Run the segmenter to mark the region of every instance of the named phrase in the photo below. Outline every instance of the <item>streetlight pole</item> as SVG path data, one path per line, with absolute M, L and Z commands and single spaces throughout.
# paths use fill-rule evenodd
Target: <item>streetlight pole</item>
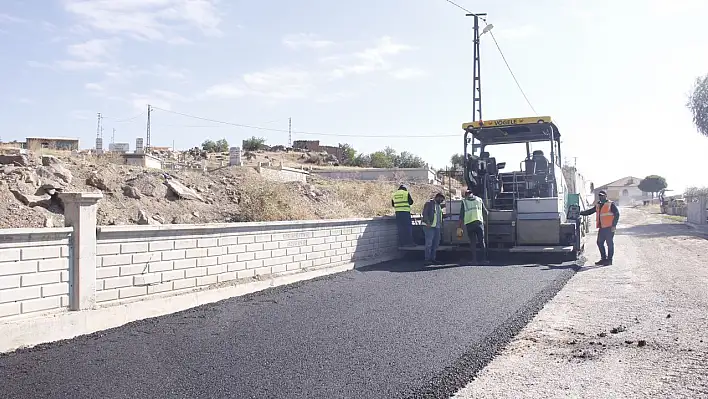
M 480 46 L 479 18 L 488 15 L 485 13 L 470 13 L 465 16 L 470 16 L 474 18 L 473 33 L 474 37 L 473 46 L 473 117 L 472 121 L 482 120 L 482 103 L 481 80 Z

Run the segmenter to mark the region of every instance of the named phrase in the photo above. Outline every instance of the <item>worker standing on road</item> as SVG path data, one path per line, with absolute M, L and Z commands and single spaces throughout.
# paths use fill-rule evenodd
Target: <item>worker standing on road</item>
M 424 225 L 425 243 L 425 265 L 438 264 L 436 257 L 436 253 L 440 242 L 443 223 L 442 203 L 444 202 L 445 197 L 442 193 L 437 193 L 434 198 L 427 201 L 424 206 L 423 209 L 422 221 Z
M 580 214 L 584 216 L 588 216 L 596 213 L 596 226 L 598 229 L 597 244 L 602 258 L 594 265 L 611 266 L 614 253 L 614 236 L 620 215 L 618 208 L 615 203 L 607 199 L 607 193 L 602 189 L 598 194 L 598 202 L 594 207 L 581 212 Z M 607 251 L 605 248 L 605 243 L 607 243 Z
M 397 228 L 398 230 L 398 239 L 400 247 L 409 247 L 414 245 L 412 230 L 411 207 L 413 200 L 405 185 L 401 184 L 396 192 L 394 192 L 391 203 L 395 210 Z
M 486 247 L 484 233 L 484 218 L 483 213 L 488 213 L 488 210 L 480 197 L 475 196 L 471 190 L 467 190 L 461 204 L 460 209 L 459 224 L 458 229 L 465 227 L 468 235 L 472 257 L 472 264 L 478 264 L 477 251 L 479 246 L 482 251 L 482 263 L 486 263 Z

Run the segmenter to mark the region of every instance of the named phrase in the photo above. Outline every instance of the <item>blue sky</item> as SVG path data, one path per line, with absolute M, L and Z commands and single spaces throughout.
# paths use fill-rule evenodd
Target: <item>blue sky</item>
M 350 143 L 363 152 L 371 152 L 387 145 L 419 154 L 436 167 L 444 166 L 454 152 L 461 152 L 461 123 L 471 120 L 472 20 L 444 0 L 362 0 L 355 2 L 324 0 L 275 1 L 215 0 L 4 0 L 0 5 L 0 71 L 5 78 L 0 83 L 2 140 L 21 139 L 27 136 L 79 136 L 82 148 L 92 147 L 96 134 L 96 112 L 104 113 L 104 142 L 108 142 L 115 127 L 117 142 L 129 142 L 132 150 L 136 137 L 145 136 L 145 110 L 148 103 L 159 108 L 213 119 L 286 130 L 288 117 L 293 117 L 293 130 L 354 137 L 296 134 L 294 139 L 319 139 L 325 144 Z M 663 174 L 674 188 L 708 184 L 701 171 L 708 148 L 708 140 L 696 133 L 684 103 L 695 77 L 708 73 L 708 54 L 705 50 L 704 16 L 708 13 L 708 2 L 697 0 L 660 1 L 656 0 L 593 0 L 482 1 L 458 0 L 459 4 L 476 12 L 485 12 L 505 55 L 537 113 L 557 118 L 563 137 L 563 154 L 577 159 L 578 167 L 598 185 L 629 175 Z M 253 135 L 266 137 L 269 144 L 287 144 L 287 134 L 217 125 L 157 110 L 152 115 L 152 145 L 198 146 L 204 139 L 226 138 L 233 144 Z M 485 119 L 535 115 L 516 86 L 489 36 L 482 36 L 482 84 Z M 500 152 L 512 166 L 524 157 L 520 152 Z M 428 135 L 441 137 L 411 138 L 406 136 Z M 365 135 L 394 136 L 368 139 Z

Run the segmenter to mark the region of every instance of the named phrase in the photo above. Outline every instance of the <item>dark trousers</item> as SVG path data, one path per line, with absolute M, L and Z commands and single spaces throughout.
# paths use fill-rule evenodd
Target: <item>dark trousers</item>
M 414 245 L 412 230 L 412 221 L 410 212 L 406 212 L 398 211 L 396 214 L 396 221 L 398 233 L 398 242 L 399 246 L 410 246 Z
M 615 233 L 613 232 L 611 227 L 606 228 L 599 228 L 597 238 L 597 243 L 602 259 L 612 260 L 614 253 L 614 237 Z M 605 247 L 605 243 L 607 243 L 607 252 Z
M 436 259 L 437 248 L 439 247 L 441 236 L 441 227 L 430 227 L 424 226 L 425 242 L 425 261 L 432 261 L 434 262 L 438 259 Z
M 472 254 L 472 258 L 473 262 L 477 262 L 477 252 L 480 248 L 482 252 L 482 260 L 485 260 L 486 248 L 484 233 L 484 227 L 481 221 L 476 221 L 466 225 L 467 232 L 470 243 L 470 247 Z

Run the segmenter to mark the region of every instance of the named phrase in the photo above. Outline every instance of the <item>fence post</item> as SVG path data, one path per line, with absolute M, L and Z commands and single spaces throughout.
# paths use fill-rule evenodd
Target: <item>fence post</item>
M 70 259 L 70 310 L 78 310 L 91 309 L 95 307 L 96 299 L 96 251 L 97 235 L 96 231 L 97 219 L 97 203 L 103 197 L 103 193 L 93 193 L 71 192 L 69 193 L 60 193 L 58 197 L 62 200 L 64 207 L 65 227 L 73 227 L 72 244 L 72 255 Z

